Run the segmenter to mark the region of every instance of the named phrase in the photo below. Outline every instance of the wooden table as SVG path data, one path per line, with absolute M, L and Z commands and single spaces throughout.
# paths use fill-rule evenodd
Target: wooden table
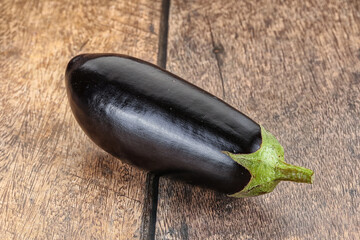
M 356 0 L 254 1 L 221 0 L 167 1 L 138 0 L 130 1 L 73 1 L 67 0 L 21 1 L 3 0 L 0 6 L 0 102 L 0 239 L 260 239 L 358 239 L 360 232 L 360 92 L 360 2 Z M 87 138 L 75 121 L 68 105 L 64 83 L 64 73 L 67 62 L 71 57 L 84 52 L 114 52 L 132 55 L 160 65 L 223 99 L 269 129 L 284 146 L 286 161 L 313 169 L 316 175 L 314 185 L 282 182 L 273 193 L 254 198 L 233 199 L 211 191 L 156 177 L 122 163 L 97 147 Z

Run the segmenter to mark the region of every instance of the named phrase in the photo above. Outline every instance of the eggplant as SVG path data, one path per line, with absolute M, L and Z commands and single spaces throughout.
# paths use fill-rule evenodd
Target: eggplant
M 218 98 L 173 74 L 152 64 L 130 56 L 115 54 L 84 54 L 75 57 L 69 61 L 65 74 L 67 94 L 72 111 L 78 123 L 91 140 L 107 152 L 127 163 L 159 175 L 181 180 L 188 183 L 205 187 L 236 197 L 256 196 L 272 191 L 281 180 L 311 183 L 313 172 L 308 169 L 284 163 L 284 150 L 275 137 L 258 124 L 245 115 Z

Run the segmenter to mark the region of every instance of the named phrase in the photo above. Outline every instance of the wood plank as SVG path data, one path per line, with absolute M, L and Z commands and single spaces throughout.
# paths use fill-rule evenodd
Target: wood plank
M 1 2 L 0 13 L 0 39 L 1 43 L 0 66 L 0 102 L 0 239 L 140 239 L 145 188 L 146 173 L 123 164 L 95 146 L 85 135 L 75 121 L 67 101 L 64 80 L 64 74 L 67 62 L 75 55 L 85 52 L 114 52 L 132 55 L 156 63 L 161 2 L 144 0 L 126 1 L 117 0 L 111 1 L 55 1 L 51 0 L 37 1 L 14 1 L 6 0 Z
M 273 193 L 254 198 L 234 199 L 211 191 L 164 179 L 160 179 L 156 237 L 162 239 L 357 239 L 360 234 L 360 186 L 360 122 L 360 6 L 359 1 L 324 0 L 288 1 L 219 1 L 175 1 L 171 3 L 167 69 L 220 97 L 258 122 L 262 124 L 277 137 L 284 147 L 286 162 L 307 167 L 315 171 L 315 181 L 313 185 L 285 182 L 280 184 Z

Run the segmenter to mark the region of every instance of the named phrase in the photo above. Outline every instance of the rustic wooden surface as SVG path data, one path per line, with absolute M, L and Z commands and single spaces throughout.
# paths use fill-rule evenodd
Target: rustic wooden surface
M 360 223 L 360 164 L 360 7 L 358 1 L 323 0 L 289 1 L 223 1 L 217 0 L 171 1 L 168 39 L 159 37 L 167 32 L 160 1 L 139 0 L 133 1 L 70 1 L 18 1 L 2 0 L 0 7 L 0 226 L 0 239 L 134 239 L 152 237 L 143 232 L 154 232 L 144 228 L 144 214 L 156 219 L 155 239 L 358 239 Z M 281 183 L 273 193 L 251 199 L 232 199 L 211 191 L 160 178 L 157 216 L 148 212 L 147 193 L 157 193 L 156 185 L 147 188 L 146 173 L 123 164 L 99 149 L 81 131 L 70 112 L 64 87 L 64 72 L 68 59 L 82 52 L 115 52 L 128 54 L 162 65 L 166 62 L 166 42 L 168 43 L 167 62 L 168 69 L 223 99 L 259 122 L 276 135 L 285 148 L 287 162 L 314 169 L 316 175 L 314 185 Z
M 273 193 L 255 198 L 237 200 L 206 190 L 167 180 L 160 179 L 156 235 L 157 239 L 358 239 L 360 235 L 360 138 L 360 10 L 359 1 L 316 0 L 294 1 L 227 1 L 215 0 L 182 1 L 173 0 L 170 11 L 167 68 L 188 80 L 222 98 L 262 124 L 278 138 L 285 148 L 286 161 L 313 169 L 315 173 L 315 180 L 313 185 L 282 182 Z
M 144 198 L 146 173 L 123 164 L 99 149 L 84 134 L 72 116 L 67 100 L 64 83 L 64 73 L 66 65 L 70 58 L 82 52 L 115 52 L 133 55 L 156 63 L 161 2 L 145 0 L 125 1 L 54 1 L 50 0 L 34 1 L 20 1 L 2 0 L 0 6 L 0 39 L 1 43 L 0 68 L 0 239 L 140 239 L 140 234 Z

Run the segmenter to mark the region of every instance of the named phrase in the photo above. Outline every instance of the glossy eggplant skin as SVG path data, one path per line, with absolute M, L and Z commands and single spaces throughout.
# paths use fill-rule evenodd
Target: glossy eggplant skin
M 167 71 L 147 62 L 124 55 L 110 54 L 85 54 L 74 57 L 69 63 L 66 70 L 66 87 L 71 108 L 77 121 L 89 137 L 99 146 L 109 153 L 125 162 L 158 174 L 182 180 L 192 184 L 204 186 L 226 194 L 230 194 L 240 191 L 249 183 L 251 176 L 246 169 L 221 151 L 227 151 L 233 153 L 252 153 L 259 149 L 261 144 L 261 130 L 259 125 L 240 112 L 214 96 Z

